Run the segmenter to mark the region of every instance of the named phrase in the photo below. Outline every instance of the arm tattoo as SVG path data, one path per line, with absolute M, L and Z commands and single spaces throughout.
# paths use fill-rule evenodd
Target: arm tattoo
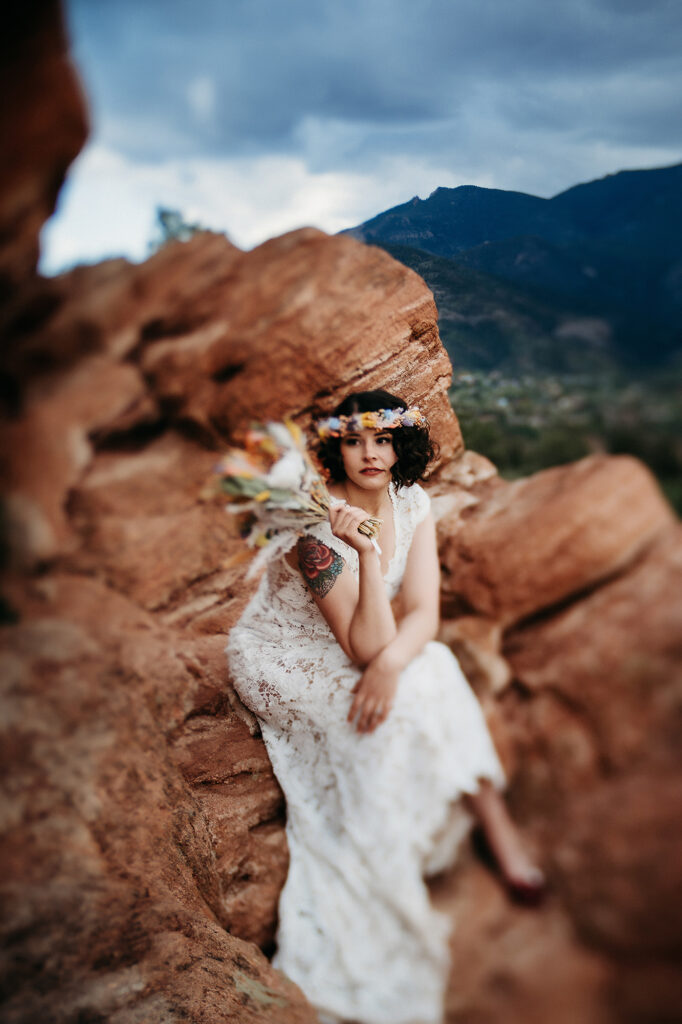
M 297 549 L 298 553 L 299 567 L 308 586 L 313 593 L 321 597 L 326 596 L 332 588 L 337 578 L 342 572 L 344 565 L 344 560 L 338 553 L 311 535 L 304 535 L 299 539 Z

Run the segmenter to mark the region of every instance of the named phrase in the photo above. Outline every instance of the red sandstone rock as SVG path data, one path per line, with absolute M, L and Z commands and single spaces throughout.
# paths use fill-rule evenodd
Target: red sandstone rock
M 441 558 L 446 574 L 444 589 L 474 611 L 500 621 L 506 626 L 566 599 L 607 578 L 631 561 L 674 517 L 651 474 L 640 462 L 630 457 L 591 456 L 569 465 L 552 468 L 512 483 L 486 482 L 483 486 L 483 498 L 458 513 L 459 526 L 443 540 Z
M 511 680 L 511 672 L 508 662 L 501 656 L 502 627 L 500 623 L 481 616 L 462 616 L 454 620 L 447 620 L 442 623 L 439 634 L 439 640 L 449 645 L 457 657 L 468 680 L 480 698 L 485 695 L 498 693 L 504 689 Z
M 276 924 L 275 907 L 288 870 L 288 852 L 283 830 L 284 799 L 261 741 L 251 736 L 248 727 L 233 714 L 217 718 L 215 714 L 191 717 L 170 744 L 173 755 L 187 781 L 193 785 L 196 798 L 209 821 L 218 874 L 221 884 L 221 917 L 229 930 L 261 946 L 272 946 Z
M 270 241 L 241 257 L 217 299 L 209 329 L 167 333 L 159 326 L 159 340 L 146 344 L 141 363 L 160 399 L 175 404 L 179 413 L 206 427 L 230 433 L 250 419 L 279 418 L 320 402 L 329 408 L 362 377 L 362 387 L 384 386 L 423 406 L 442 436 L 445 459 L 461 448 L 461 439 L 447 401 L 446 388 L 452 372 L 437 335 L 435 306 L 421 279 L 376 248 L 364 249 L 360 259 L 357 245 L 347 237 L 329 238 L 314 229 L 304 229 Z M 276 387 L 267 384 L 273 368 L 276 372 Z M 352 306 L 344 305 L 349 294 L 357 296 Z
M 0 291 L 4 300 L 9 289 L 21 282 L 23 286 L 35 271 L 38 257 L 38 235 L 46 219 L 52 214 L 66 171 L 84 143 L 87 131 L 85 110 L 79 85 L 68 55 L 61 11 L 57 3 L 28 3 L 11 6 L 5 13 L 0 68 L 0 136 L 3 140 L 3 158 L 0 165 Z
M 461 437 L 446 396 L 451 367 L 438 337 L 434 301 L 421 279 L 378 249 L 366 248 L 352 240 L 307 229 L 273 240 L 249 253 L 242 253 L 224 239 L 206 233 L 187 243 L 168 246 L 140 268 L 118 260 L 107 268 L 100 307 L 92 301 L 102 276 L 101 268 L 80 268 L 60 280 L 58 309 L 9 361 L 9 371 L 19 375 L 31 362 L 58 369 L 38 374 L 26 392 L 27 416 L 10 425 L 4 471 L 16 560 L 27 566 L 73 547 L 64 516 L 66 494 L 81 479 L 92 456 L 89 439 L 115 446 L 143 429 L 171 422 L 196 434 L 215 451 L 251 420 L 295 415 L 306 425 L 313 405 L 330 406 L 353 387 L 384 386 L 423 406 L 439 435 L 444 460 L 461 449 Z M 73 368 L 63 342 L 75 320 L 87 336 L 89 359 Z M 108 543 L 131 550 L 138 541 L 133 523 L 128 536 L 114 535 Z M 46 461 L 46 474 L 31 473 L 38 457 Z M 207 452 L 197 456 L 205 472 L 209 461 Z M 348 294 L 355 294 L 355 313 L 346 304 Z M 178 529 L 190 533 L 199 525 L 189 522 Z M 267 383 L 276 368 L 276 389 Z M 11 454 L 26 452 L 29 460 Z
M 112 674 L 133 675 L 156 720 L 155 750 L 166 734 L 173 759 L 156 766 L 159 777 L 172 779 L 178 808 L 188 803 L 201 826 L 205 853 L 191 856 L 190 877 L 221 926 L 268 949 L 273 944 L 277 901 L 288 867 L 282 799 L 251 717 L 230 690 L 222 649 L 228 629 L 248 597 L 241 568 L 223 568 L 241 544 L 221 501 L 198 502 L 239 398 L 250 393 L 254 408 L 244 405 L 238 421 L 247 422 L 255 415 L 297 413 L 304 423 L 323 373 L 328 391 L 380 383 L 400 391 L 408 365 L 417 369 L 409 401 L 420 401 L 433 420 L 443 423 L 446 450 L 454 451 L 460 436 L 444 395 L 450 369 L 438 340 L 433 302 L 422 281 L 389 259 L 346 239 L 329 239 L 318 232 L 302 232 L 274 242 L 248 257 L 214 236 L 203 236 L 184 246 L 172 246 L 138 269 L 121 262 L 75 271 L 50 287 L 59 304 L 9 360 L 9 371 L 19 377 L 33 364 L 39 369 L 26 380 L 23 413 L 7 425 L 4 473 L 9 489 L 15 572 L 28 571 L 58 557 L 62 578 L 46 577 L 40 586 L 63 623 L 79 622 L 86 638 L 105 629 Z M 344 379 L 338 368 L 344 324 L 338 309 L 351 281 L 361 282 L 357 334 L 343 354 L 357 375 L 371 320 L 376 379 Z M 281 321 L 297 340 L 296 372 L 276 393 L 264 391 L 262 376 L 270 335 Z M 16 578 L 10 588 L 14 606 L 29 619 L 40 612 L 41 601 Z M 245 308 L 262 310 L 248 340 L 251 361 L 245 358 L 242 338 L 249 334 Z M 122 806 L 109 810 L 123 834 L 132 836 Z M 304 1004 L 290 993 L 286 1019 L 298 1019 Z M 251 260 L 261 265 L 262 279 L 240 265 Z M 121 936 L 114 929 L 108 937 L 114 957 Z M 67 746 L 66 758 L 78 763 L 79 749 Z M 264 961 L 259 983 L 271 985 Z M 245 744 L 252 755 L 242 764 L 239 751 Z M 391 358 L 402 338 L 410 347 Z M 149 870 L 168 876 L 161 862 Z M 154 819 L 154 808 L 144 804 L 144 815 Z M 194 999 L 187 975 L 186 1002 Z M 165 839 L 155 839 L 162 858 Z M 67 677 L 59 682 L 68 700 Z M 162 971 L 154 959 L 145 969 Z M 138 927 L 154 930 L 145 918 Z M 80 342 L 63 344 L 73 334 Z
M 23 416 L 8 423 L 4 432 L 3 466 L 14 561 L 20 568 L 51 558 L 70 545 L 70 533 L 64 506 L 69 491 L 80 478 L 94 455 L 88 436 L 142 399 L 145 390 L 142 378 L 133 367 L 95 358 L 64 378 L 46 383 L 27 398 Z
M 4 751 L 13 779 L 11 813 L 4 822 L 2 890 L 5 910 L 3 929 L 9 972 L 5 985 L 4 1021 L 67 1020 L 86 1013 L 124 1022 L 142 1013 L 176 1019 L 218 1020 L 231 1015 L 240 1020 L 314 1020 L 297 990 L 269 967 L 260 952 L 224 931 L 223 891 L 215 863 L 215 844 L 205 814 L 171 762 L 160 724 L 183 712 L 192 689 L 190 672 L 147 616 L 104 587 L 74 578 L 53 579 L 14 597 L 26 623 L 5 629 L 4 682 Z M 154 663 L 159 677 L 150 679 L 149 662 Z M 212 991 L 206 995 L 207 970 Z
M 625 573 L 620 574 L 551 617 L 515 629 L 506 636 L 503 650 L 517 679 L 532 693 L 555 695 L 580 718 L 592 734 L 604 766 L 625 770 L 641 759 L 653 760 L 678 747 L 677 724 L 682 678 L 682 530 L 677 523 L 661 533 L 649 550 Z M 561 755 L 558 751 L 557 770 L 561 768 Z
M 615 779 L 571 808 L 564 835 L 555 855 L 556 879 L 575 925 L 586 940 L 629 960 L 639 957 L 644 961 L 674 958 L 682 926 L 682 861 L 679 855 L 682 847 L 678 766 L 659 764 L 646 772 L 630 773 Z M 677 1012 L 682 1012 L 682 994 L 678 989 Z
M 622 1024 L 622 1018 L 614 1013 L 608 988 L 613 978 L 608 958 L 576 943 L 572 928 L 558 901 L 551 902 L 541 911 L 517 908 L 510 904 L 498 880 L 469 854 L 465 852 L 459 870 L 437 880 L 430 887 L 436 907 L 453 917 L 456 923 L 451 939 L 452 967 L 446 1003 L 448 1024 L 472 1021 L 501 1024 Z

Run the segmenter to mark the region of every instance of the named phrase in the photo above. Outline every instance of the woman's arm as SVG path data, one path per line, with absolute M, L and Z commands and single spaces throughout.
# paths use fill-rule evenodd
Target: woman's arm
M 350 624 L 349 633 L 350 644 L 356 655 L 355 659 L 359 665 L 364 667 L 386 647 L 397 636 L 397 627 L 382 575 L 379 556 L 372 547 L 359 553 L 359 579 L 357 604 Z
M 422 649 L 427 642 L 435 638 L 439 627 L 440 583 L 440 569 L 437 546 L 435 524 L 430 511 L 415 530 L 401 587 L 404 614 L 397 628 L 395 637 L 378 653 L 377 658 L 386 667 L 400 672 Z
M 371 732 L 386 718 L 392 705 L 400 674 L 407 665 L 437 633 L 439 621 L 440 574 L 434 521 L 430 512 L 416 529 L 411 546 L 402 585 L 402 596 L 404 615 L 397 626 L 396 634 L 369 663 L 355 689 L 355 697 L 348 716 L 350 722 L 358 715 L 356 727 L 360 732 Z
M 396 637 L 397 628 L 382 576 L 379 558 L 369 539 L 357 532 L 357 526 L 369 515 L 363 510 L 352 506 L 338 505 L 330 508 L 330 523 L 333 533 L 359 553 L 359 579 L 355 577 L 335 550 L 308 533 L 299 540 L 296 554 L 298 565 L 316 603 L 346 654 L 361 667 L 365 666 Z M 294 566 L 292 554 L 286 558 Z

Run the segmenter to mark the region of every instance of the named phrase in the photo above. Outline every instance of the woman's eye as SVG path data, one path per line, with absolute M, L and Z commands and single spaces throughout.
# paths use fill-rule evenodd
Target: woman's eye
M 358 439 L 354 438 L 346 438 L 343 443 L 345 447 L 347 447 L 356 446 L 358 442 Z
M 390 436 L 386 436 L 384 437 L 380 437 L 377 439 L 377 443 L 380 444 L 391 444 L 392 440 Z

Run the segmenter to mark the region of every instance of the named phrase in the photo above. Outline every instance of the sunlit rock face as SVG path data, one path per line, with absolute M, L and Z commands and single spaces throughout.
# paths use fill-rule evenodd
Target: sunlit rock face
M 15 22 L 24 92 L 10 73 L 8 89 L 25 104 L 8 129 L 17 159 L 5 162 L 0 199 L 6 279 L 2 300 L 4 533 L 3 742 L 7 783 L 2 870 L 5 1020 L 88 1021 L 312 1022 L 316 1018 L 300 991 L 269 966 L 279 894 L 288 868 L 283 802 L 254 719 L 235 697 L 222 655 L 226 637 L 252 591 L 231 559 L 241 545 L 220 502 L 198 500 L 219 452 L 249 420 L 291 415 L 306 428 L 315 408 L 329 410 L 346 391 L 382 386 L 423 407 L 441 446 L 440 465 L 431 483 L 443 562 L 443 637 L 458 653 L 483 704 L 508 772 L 512 810 L 551 875 L 548 905 L 535 912 L 512 907 L 494 875 L 471 851 L 432 887 L 435 900 L 455 918 L 449 1022 L 654 1022 L 680 1015 L 674 960 L 680 945 L 679 741 L 681 604 L 680 530 L 651 476 L 635 460 L 599 457 L 507 484 L 485 458 L 466 451 L 446 397 L 451 368 L 439 340 L 434 301 L 421 279 L 381 251 L 304 228 L 245 253 L 209 233 L 164 248 L 140 267 L 116 259 L 47 281 L 35 277 L 36 240 L 66 166 L 84 139 L 85 111 L 65 51 L 57 6 L 45 3 L 42 16 Z M 49 118 L 36 106 L 49 79 Z
M 465 510 L 458 524 L 443 523 L 442 560 L 447 576 L 447 588 L 481 614 L 492 616 L 508 626 L 570 598 L 605 580 L 631 562 L 674 517 L 646 467 L 629 457 L 591 456 L 567 466 L 559 466 L 501 486 L 490 492 L 487 500 Z

